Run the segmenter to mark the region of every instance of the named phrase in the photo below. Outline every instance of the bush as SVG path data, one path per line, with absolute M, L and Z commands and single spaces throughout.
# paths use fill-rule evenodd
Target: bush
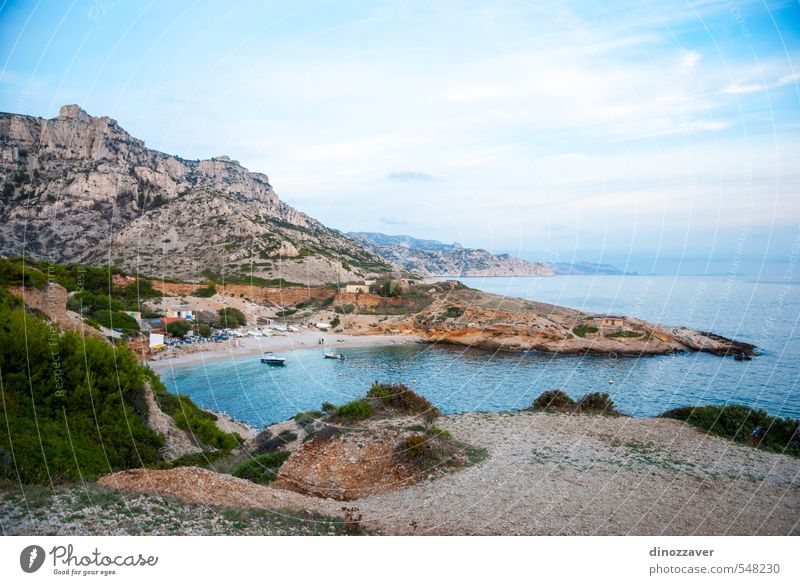
M 430 447 L 426 436 L 419 434 L 413 434 L 405 439 L 401 444 L 400 451 L 407 457 L 411 459 L 420 459 L 426 456 L 430 452 Z
M 276 317 L 282 318 L 290 316 L 296 313 L 298 309 L 285 309 L 280 311 L 276 312 Z
M 345 404 L 337 408 L 334 415 L 337 419 L 343 419 L 350 422 L 358 420 L 362 420 L 370 418 L 373 413 L 373 408 L 367 400 L 362 399 L 358 399 Z
M 290 430 L 286 430 L 275 436 L 267 429 L 258 434 L 254 441 L 255 445 L 253 449 L 254 453 L 259 454 L 272 453 L 283 447 L 288 443 L 297 439 L 298 435 Z
M 554 389 L 543 392 L 540 396 L 535 399 L 529 410 L 539 411 L 557 410 L 574 410 L 576 405 L 575 401 L 563 391 L 559 389 Z
M 215 295 L 217 291 L 216 289 L 216 285 L 212 283 L 212 284 L 206 287 L 200 288 L 195 290 L 192 294 L 193 297 L 207 298 L 211 297 Z
M 339 326 L 341 322 L 338 316 L 335 316 L 330 322 L 330 324 L 331 328 L 335 328 Z
M 158 451 L 163 445 L 163 437 L 146 426 L 147 408 L 144 396 L 145 369 L 138 364 L 134 355 L 123 345 L 113 346 L 102 340 L 51 330 L 49 322 L 25 312 L 18 300 L 0 287 L 0 363 L 2 367 L 2 409 L 0 413 L 0 453 L 13 453 L 13 458 L 0 456 L 0 477 L 16 482 L 43 484 L 90 477 L 118 470 L 155 464 L 162 459 Z
M 573 328 L 573 333 L 578 336 L 583 337 L 590 333 L 595 333 L 599 330 L 597 327 L 585 325 L 578 325 Z
M 763 410 L 755 410 L 744 405 L 731 404 L 722 406 L 712 405 L 697 407 L 684 407 L 671 410 L 659 415 L 660 417 L 681 420 L 715 435 L 769 451 L 778 452 L 800 457 L 800 428 L 797 421 L 788 418 L 781 418 L 770 415 Z
M 367 394 L 367 398 L 378 399 L 385 406 L 405 412 L 418 414 L 429 413 L 437 416 L 441 413 L 432 403 L 403 384 L 391 384 L 374 382 Z
M 317 420 L 323 417 L 326 413 L 319 411 L 308 411 L 306 412 L 298 412 L 295 416 L 294 414 L 293 420 L 302 426 L 304 426 Z
M 464 312 L 463 308 L 452 306 L 445 311 L 444 316 L 447 318 L 457 318 L 462 316 Z
M 448 431 L 435 426 L 431 426 L 427 431 L 428 435 L 434 437 L 443 439 L 452 440 L 452 434 Z
M 224 307 L 226 308 L 219 309 L 217 313 L 220 324 L 224 327 L 231 328 L 236 328 L 247 325 L 247 320 L 245 315 L 238 309 L 231 307 Z
M 188 322 L 184 320 L 179 320 L 167 324 L 166 329 L 168 333 L 174 337 L 184 337 L 192 328 Z
M 330 402 L 326 401 L 324 401 L 321 406 L 321 410 L 326 413 L 331 413 L 335 411 L 337 407 L 336 406 L 336 405 Z
M 207 338 L 211 337 L 212 331 L 211 327 L 207 324 L 202 323 L 204 324 L 199 324 L 198 328 L 198 332 L 201 337 Z
M 338 314 L 352 314 L 356 307 L 352 304 L 345 304 L 334 307 L 334 311 Z
M 617 414 L 613 400 L 610 397 L 608 393 L 595 392 L 587 394 L 580 399 L 577 404 L 577 409 L 582 412 L 612 414 Z
M 275 452 L 257 456 L 252 459 L 238 466 L 233 470 L 232 475 L 255 483 L 264 485 L 268 484 L 276 479 L 278 471 L 281 466 L 291 454 L 288 452 Z
M 99 310 L 91 313 L 91 317 L 94 321 L 107 328 L 112 329 L 119 329 L 127 333 L 139 331 L 139 326 L 134 318 L 124 313 L 117 311 Z
M 639 332 L 624 330 L 622 330 L 606 335 L 606 337 L 611 338 L 635 338 L 642 337 L 643 333 Z

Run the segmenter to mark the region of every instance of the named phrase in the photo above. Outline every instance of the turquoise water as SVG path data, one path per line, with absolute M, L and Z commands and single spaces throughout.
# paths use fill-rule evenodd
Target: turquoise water
M 339 404 L 364 394 L 373 380 L 402 382 L 414 387 L 445 412 L 489 411 L 524 408 L 545 389 L 561 388 L 575 397 L 590 391 L 608 391 L 622 411 L 637 416 L 650 416 L 681 405 L 740 402 L 782 415 L 800 417 L 800 346 L 797 326 L 800 315 L 800 286 L 718 278 L 625 276 L 573 277 L 461 279 L 470 287 L 593 311 L 634 315 L 649 320 L 707 330 L 757 344 L 764 354 L 747 363 L 697 353 L 641 358 L 611 358 L 592 356 L 556 356 L 533 353 L 491 352 L 446 346 L 415 345 L 343 350 L 347 361 L 324 360 L 319 349 L 300 350 L 287 354 L 287 367 L 270 368 L 261 364 L 257 356 L 162 371 L 165 384 L 173 391 L 187 394 L 201 405 L 258 426 L 287 419 L 299 411 L 318 408 L 324 400 Z

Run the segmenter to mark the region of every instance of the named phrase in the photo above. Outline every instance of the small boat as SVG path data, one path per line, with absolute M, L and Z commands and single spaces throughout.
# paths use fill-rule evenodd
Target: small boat
M 275 356 L 273 352 L 265 352 L 261 359 L 261 363 L 262 363 L 274 366 L 284 366 L 286 359 L 284 358 Z
M 325 352 L 324 354 L 324 358 L 327 359 L 345 360 L 345 356 L 341 354 L 333 352 Z

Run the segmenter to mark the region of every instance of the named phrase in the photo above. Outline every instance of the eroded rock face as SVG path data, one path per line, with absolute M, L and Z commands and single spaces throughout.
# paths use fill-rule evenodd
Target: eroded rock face
M 398 461 L 396 450 L 399 440 L 397 431 L 375 429 L 370 431 L 350 432 L 324 441 L 314 440 L 306 443 L 281 466 L 275 486 L 309 495 L 340 500 L 353 500 L 393 490 L 412 484 L 418 480 L 418 474 Z
M 250 172 L 226 155 L 203 161 L 190 161 L 146 148 L 144 142 L 129 135 L 112 118 L 91 116 L 74 104 L 62 107 L 59 116 L 50 120 L 14 114 L 0 114 L 0 185 L 5 186 L 0 203 L 0 253 L 11 256 L 48 257 L 60 262 L 116 263 L 131 271 L 196 280 L 204 270 L 236 276 L 246 264 L 248 273 L 267 278 L 295 278 L 312 283 L 318 271 L 323 280 L 339 274 L 346 279 L 388 268 L 381 259 L 339 232 L 330 229 L 279 200 L 265 174 Z

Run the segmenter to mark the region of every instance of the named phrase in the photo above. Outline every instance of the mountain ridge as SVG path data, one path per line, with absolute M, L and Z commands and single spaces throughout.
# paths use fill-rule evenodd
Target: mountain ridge
M 313 284 L 361 277 L 395 268 L 338 230 L 333 230 L 279 199 L 266 174 L 250 171 L 227 156 L 193 161 L 147 148 L 143 141 L 130 135 L 112 118 L 91 116 L 75 104 L 62 107 L 56 118 L 47 119 L 11 113 L 0 113 L 0 181 L 3 185 L 0 201 L 0 254 L 94 264 L 112 263 L 130 271 L 188 279 L 211 277 L 281 279 Z
M 419 239 L 408 235 L 389 235 L 378 232 L 347 232 L 350 236 L 362 241 L 381 257 L 408 270 L 427 276 L 545 276 L 574 274 L 587 275 L 597 274 L 608 275 L 621 275 L 625 273 L 608 264 L 599 264 L 590 262 L 560 263 L 536 262 L 516 257 L 506 253 L 495 254 L 483 249 L 464 248 L 460 243 L 447 244 L 436 240 Z

